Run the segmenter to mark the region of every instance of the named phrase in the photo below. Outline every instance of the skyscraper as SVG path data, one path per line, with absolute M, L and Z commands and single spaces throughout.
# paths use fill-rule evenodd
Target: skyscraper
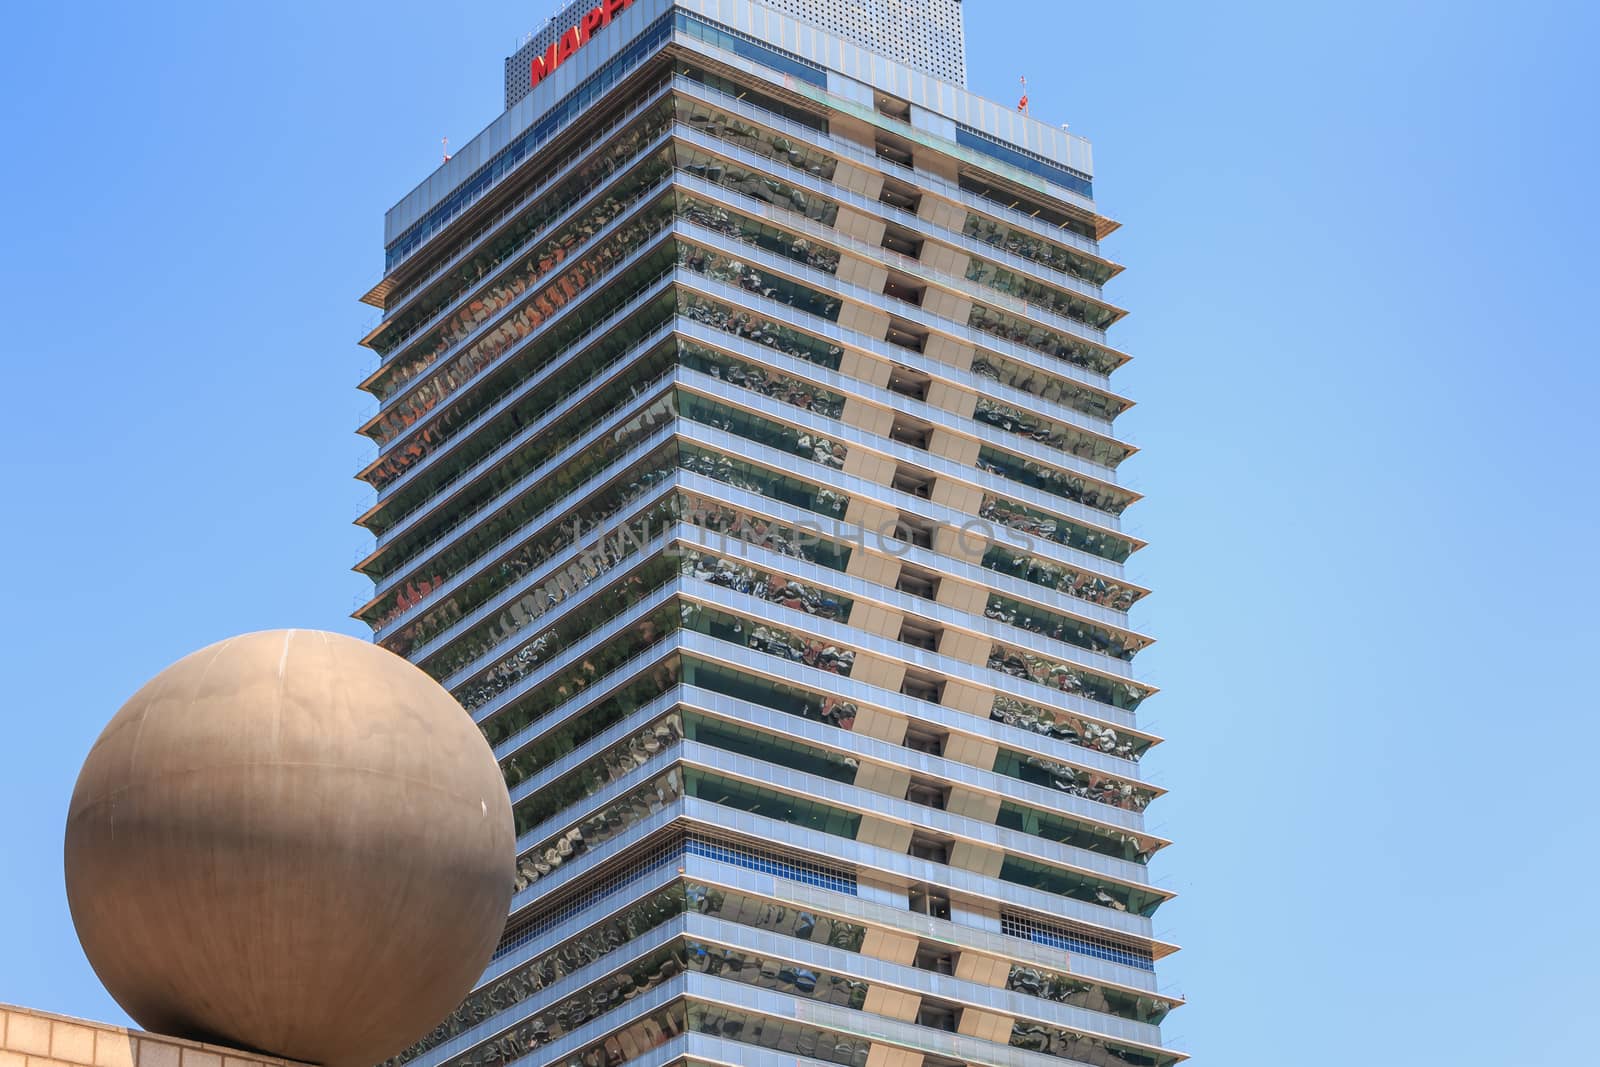
M 1151 883 L 1146 863 L 1166 842 L 1144 830 L 1144 809 L 1161 791 L 1142 779 L 1139 760 L 1157 740 L 1134 720 L 1151 687 L 1134 679 L 1130 661 L 1149 641 L 1128 619 L 1145 590 L 1124 578 L 1123 561 L 1142 544 L 1119 525 L 1136 496 L 1117 481 L 1129 453 L 1112 424 L 1129 405 L 1110 380 L 1126 358 L 1105 336 L 1122 313 L 1101 289 L 1120 270 L 1099 248 L 1116 225 L 1094 207 L 1090 147 L 1081 137 L 966 91 L 960 0 L 585 0 L 561 12 L 506 60 L 506 111 L 387 214 L 385 278 L 364 298 L 384 313 L 365 341 L 382 360 L 362 384 L 380 403 L 361 429 L 380 449 L 362 475 L 378 498 L 359 520 L 378 540 L 358 566 L 377 586 L 356 617 L 451 689 L 494 745 L 511 792 L 519 838 L 519 881 L 501 946 L 474 994 L 433 1036 L 396 1060 L 424 1067 L 494 1067 L 508 1063 L 1045 1067 L 1063 1061 L 1164 1067 L 1183 1057 L 1163 1045 L 1154 912 L 1171 894 Z

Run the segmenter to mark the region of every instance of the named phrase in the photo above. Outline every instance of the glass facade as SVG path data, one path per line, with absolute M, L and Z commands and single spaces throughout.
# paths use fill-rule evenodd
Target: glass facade
M 1102 330 L 1113 324 L 1119 316 L 1115 309 L 1084 297 L 1029 278 L 1025 273 L 973 257 L 969 260 L 966 276 L 969 280 L 1002 293 L 1014 296 L 1054 314 L 1064 316 Z
M 978 421 L 1012 435 L 1113 468 L 1131 453 L 1129 447 L 1113 439 L 1093 434 L 985 396 L 980 396 L 975 403 L 974 417 Z
M 1029 460 L 989 446 L 980 447 L 977 467 L 1007 479 L 1118 517 L 1134 499 L 1133 495 L 1106 484 L 1085 478 L 1040 462 Z
M 1098 605 L 1104 605 L 1121 612 L 1127 612 L 1142 595 L 1142 591 L 1088 570 L 1065 565 L 1044 557 L 1016 551 L 1008 547 L 996 544 L 989 547 L 982 558 L 983 565 L 1003 574 Z
M 990 716 L 994 721 L 1137 762 L 1150 745 L 1149 737 L 1121 733 L 1114 727 L 1058 709 L 1034 704 L 1002 694 L 995 694 Z
M 978 517 L 1023 534 L 1032 539 L 1040 539 L 1069 547 L 1119 563 L 1124 562 L 1136 547 L 1131 540 L 1113 533 L 1068 520 L 1040 509 L 993 494 L 986 494 L 978 511 Z
M 518 852 L 511 914 L 491 965 L 455 1013 L 383 1067 L 690 1066 L 735 1062 L 751 1050 L 854 1067 L 907 1055 L 941 1066 L 1020 1067 L 1034 1055 L 1099 1066 L 1170 1067 L 1159 1027 L 1180 1001 L 1159 994 L 1153 913 L 1171 896 L 1149 874 L 1167 841 L 1145 829 L 1145 812 L 1163 796 L 1140 772 L 1155 738 L 1137 720 L 1154 689 L 1134 677 L 1147 638 L 1128 614 L 1148 593 L 1123 568 L 1144 543 L 1120 527 L 1138 500 L 1118 472 L 1136 451 L 1116 430 L 1129 403 L 1110 382 L 1127 359 L 1105 337 L 1124 313 L 1101 292 L 1120 270 L 1098 247 L 1115 224 L 1094 212 L 1087 160 L 1064 134 L 947 86 L 902 100 L 910 70 L 853 68 L 828 32 L 773 10 L 766 35 L 663 0 L 552 77 L 522 88 L 470 175 L 448 167 L 396 211 L 370 346 L 379 362 L 361 384 L 377 405 L 358 429 L 377 450 L 357 474 L 375 494 L 359 521 L 376 540 L 357 568 L 374 586 L 355 618 L 446 686 L 491 743 L 512 801 Z
M 1033 350 L 1069 364 L 1087 369 L 1101 375 L 1109 375 L 1125 361 L 1115 354 L 1095 344 L 1044 326 L 1004 310 L 973 304 L 967 322 L 972 329 L 1019 347 Z
M 1113 679 L 1057 661 L 1050 657 L 996 643 L 992 645 L 987 664 L 991 670 L 1049 689 L 1083 696 L 1090 700 L 1121 709 L 1134 709 L 1152 690 L 1135 683 Z
M 1023 360 L 1016 360 L 981 349 L 973 358 L 972 369 L 975 374 L 1026 394 L 1065 405 L 1084 414 L 1107 420 L 1113 419 L 1129 407 L 1126 402 L 1110 394 L 1050 373 Z
M 1116 268 L 1101 260 L 1088 256 L 1077 250 L 1066 248 L 1022 229 L 968 211 L 962 233 L 1060 272 L 1066 273 L 1096 285 L 1102 285 L 1116 273 Z

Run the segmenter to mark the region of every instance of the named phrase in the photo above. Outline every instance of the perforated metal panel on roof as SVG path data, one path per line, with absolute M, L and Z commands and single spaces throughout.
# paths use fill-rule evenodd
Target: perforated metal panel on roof
M 758 0 L 764 6 L 821 27 L 853 43 L 884 54 L 937 77 L 965 87 L 964 37 L 961 0 Z M 531 91 L 529 64 L 533 56 L 540 55 L 587 10 L 594 6 L 594 0 L 573 0 L 505 60 L 505 106 L 509 109 Z
M 764 5 L 828 29 L 839 36 L 948 81 L 965 86 L 964 43 L 961 0 L 760 0 Z

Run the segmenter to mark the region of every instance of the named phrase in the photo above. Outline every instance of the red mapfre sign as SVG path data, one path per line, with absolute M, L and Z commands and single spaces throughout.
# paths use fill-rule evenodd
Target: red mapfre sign
M 631 6 L 633 0 L 603 0 L 551 44 L 543 54 L 534 56 L 530 64 L 530 89 L 535 87 L 580 48 L 587 43 L 595 32 L 607 26 L 616 15 Z

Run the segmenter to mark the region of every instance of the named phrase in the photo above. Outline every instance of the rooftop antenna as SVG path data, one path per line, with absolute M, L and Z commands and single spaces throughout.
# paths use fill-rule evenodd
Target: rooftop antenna
M 1029 100 L 1026 85 L 1026 76 L 1021 76 L 1020 80 L 1022 88 L 1022 94 L 1018 104 L 1017 109 L 1025 115 L 1029 114 Z
M 442 162 L 447 163 L 452 159 L 451 155 L 448 150 L 448 137 L 442 137 L 441 141 L 443 148 L 443 157 Z

